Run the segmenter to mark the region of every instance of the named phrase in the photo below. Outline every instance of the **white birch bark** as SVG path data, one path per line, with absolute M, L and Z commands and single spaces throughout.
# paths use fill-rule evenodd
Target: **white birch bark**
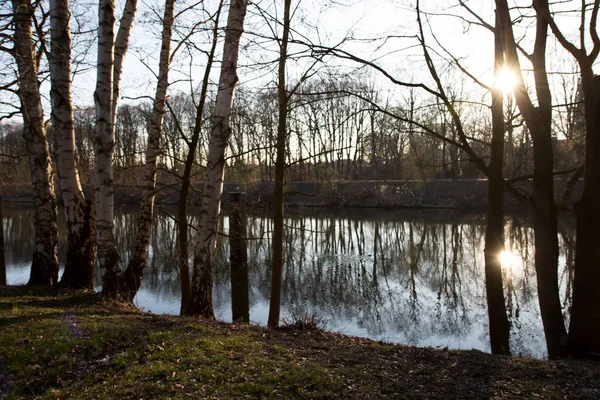
M 226 30 L 221 70 L 214 114 L 213 116 L 208 158 L 204 179 L 204 189 L 202 193 L 198 238 L 195 250 L 194 263 L 192 279 L 192 291 L 189 309 L 189 314 L 198 315 L 208 318 L 214 318 L 212 302 L 212 267 L 218 227 L 218 219 L 223 188 L 223 181 L 226 151 L 231 132 L 230 121 L 235 87 L 238 81 L 237 68 L 240 41 L 243 30 L 243 25 L 247 7 L 247 0 L 231 0 Z
M 124 274 L 125 281 L 123 297 L 129 301 L 132 301 L 140 287 L 143 273 L 148 261 L 149 242 L 152 228 L 156 181 L 157 159 L 160 152 L 160 141 L 162 133 L 162 126 L 165 112 L 166 96 L 169 84 L 168 75 L 170 64 L 171 41 L 174 19 L 174 8 L 175 0 L 166 0 L 163 21 L 162 37 L 160 54 L 158 79 L 149 129 L 144 172 L 142 196 L 137 226 L 138 230 L 133 255 Z
M 214 61 L 219 34 L 219 22 L 223 4 L 223 0 L 220 0 L 218 9 L 214 17 L 213 36 L 211 48 L 206 63 L 199 102 L 196 108 L 196 115 L 194 129 L 190 143 L 181 184 L 178 215 L 179 245 L 180 274 L 181 286 L 181 303 L 180 312 L 182 316 L 187 313 L 191 297 L 191 289 L 189 265 L 188 219 L 188 211 L 187 206 L 192 168 L 196 159 L 196 153 L 201 131 L 205 105 L 208 89 L 209 79 Z
M 47 143 L 37 74 L 38 70 L 33 39 L 32 27 L 34 12 L 30 0 L 13 0 L 14 22 L 14 54 L 18 72 L 19 90 L 24 126 L 23 131 L 29 163 L 34 194 L 35 218 L 35 244 L 30 278 L 28 283 L 34 285 L 41 284 L 45 285 L 58 283 L 58 266 L 57 253 L 58 241 L 56 200 L 51 175 L 51 167 Z
M 116 279 L 119 268 L 119 257 L 116 247 L 113 234 L 114 202 L 114 179 L 112 165 L 114 141 L 114 131 L 112 120 L 113 72 L 114 60 L 114 28 L 115 20 L 114 11 L 115 7 L 114 0 L 100 0 L 98 12 L 99 21 L 98 32 L 97 81 L 94 95 L 96 114 L 96 121 L 94 130 L 95 138 L 95 164 L 94 168 L 95 180 L 96 223 L 98 254 L 101 267 L 105 267 L 104 292 L 116 288 Z
M 83 193 L 75 160 L 74 124 L 71 89 L 71 58 L 70 9 L 69 0 L 50 0 L 51 45 L 49 61 L 51 82 L 52 123 L 54 128 L 56 160 L 59 182 L 59 186 L 62 196 L 67 227 L 68 241 L 67 257 L 64 272 L 60 282 L 74 287 L 93 289 L 94 270 L 96 261 L 95 232 L 94 218 L 91 212 L 91 203 L 87 203 Z
M 120 96 L 120 84 L 124 60 L 128 47 L 130 35 L 137 9 L 137 0 L 127 0 L 124 7 L 115 41 L 114 52 L 113 81 L 112 108 L 112 129 L 114 130 L 116 126 L 116 122 L 119 98 Z
M 97 65 L 97 82 L 95 94 L 96 114 L 95 137 L 95 159 L 96 227 L 99 262 L 105 269 L 103 288 L 103 295 L 108 296 L 117 295 L 122 287 L 122 276 L 120 268 L 120 259 L 113 234 L 114 220 L 114 175 L 112 167 L 116 117 L 122 68 L 137 7 L 137 0 L 127 0 L 124 9 L 116 39 L 114 33 L 115 18 L 114 11 L 115 7 L 114 0 L 99 0 L 98 60 Z

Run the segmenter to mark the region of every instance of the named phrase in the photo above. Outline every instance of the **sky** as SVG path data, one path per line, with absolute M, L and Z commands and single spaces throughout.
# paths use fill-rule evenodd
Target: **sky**
M 421 73 L 423 69 L 421 52 L 413 38 L 391 38 L 384 47 L 381 38 L 392 35 L 399 36 L 413 36 L 416 31 L 416 18 L 413 5 L 406 1 L 385 0 L 338 2 L 315 0 L 303 0 L 294 16 L 293 27 L 299 32 L 293 36 L 299 39 L 306 37 L 315 43 L 332 46 L 346 39 L 343 48 L 367 60 L 375 59 L 377 63 L 403 79 L 412 82 L 427 78 Z M 430 16 L 430 27 L 448 50 L 467 61 L 477 77 L 490 77 L 493 36 L 481 28 L 467 26 L 454 17 Z M 146 22 L 148 18 L 142 18 L 142 22 L 136 21 L 132 35 L 131 49 L 126 58 L 121 92 L 125 98 L 153 94 L 155 81 L 147 66 L 157 69 L 156 57 L 159 49 L 157 29 Z M 251 3 L 247 16 L 239 74 L 241 87 L 257 89 L 275 85 L 275 65 L 259 69 L 251 64 L 277 59 L 276 49 L 272 43 L 265 51 L 264 40 L 259 47 L 253 34 L 261 30 L 269 36 L 268 26 Z M 74 80 L 75 102 L 81 107 L 92 103 L 93 84 L 95 80 L 94 70 Z M 190 61 L 183 53 L 176 57 L 171 75 L 172 89 L 189 92 L 190 82 L 183 82 Z M 303 60 L 297 63 L 289 63 L 288 79 L 292 80 L 306 70 L 312 61 Z M 195 86 L 199 85 L 199 79 L 202 75 L 205 57 L 197 53 L 192 61 L 199 66 L 192 70 Z M 455 11 L 430 0 L 422 7 L 427 11 L 438 13 Z M 355 63 L 329 59 L 330 64 L 341 66 L 349 71 L 358 67 Z M 272 0 L 258 1 L 260 6 L 275 14 Z M 149 3 L 143 2 L 137 15 L 148 13 Z M 491 12 L 490 5 L 476 7 L 487 15 Z M 291 46 L 291 52 L 300 50 L 300 46 Z M 212 76 L 215 82 L 218 76 L 216 68 Z M 480 31 L 473 35 L 473 30 Z
M 298 7 L 294 14 L 292 25 L 295 30 L 293 37 L 331 46 L 344 42 L 343 49 L 368 60 L 372 60 L 403 81 L 433 83 L 423 64 L 422 52 L 414 38 L 417 30 L 414 0 L 351 0 L 347 1 L 327 0 L 294 0 L 292 5 Z M 491 86 L 493 79 L 493 34 L 486 29 L 466 22 L 457 15 L 473 20 L 454 0 L 432 1 L 421 1 L 427 42 L 437 53 L 433 56 L 449 85 L 463 83 L 467 91 L 471 90 L 481 98 L 482 92 L 469 78 L 448 69 L 446 50 L 458 59 L 477 78 Z M 155 88 L 160 29 L 157 19 L 162 10 L 153 11 L 160 2 L 156 0 L 147 0 L 140 3 L 125 64 L 122 85 L 122 102 L 134 102 L 133 98 L 153 95 Z M 269 25 L 275 26 L 262 16 L 257 7 L 272 15 L 281 15 L 281 0 L 257 0 L 250 5 L 246 19 L 239 70 L 240 88 L 255 91 L 274 86 L 276 79 L 274 63 L 258 69 L 255 63 L 276 60 L 277 49 L 273 41 L 258 40 L 256 34 L 269 35 Z M 93 92 L 96 78 L 93 66 L 96 57 L 94 36 L 93 32 L 84 35 L 74 35 L 74 41 L 81 43 L 75 48 L 85 54 L 90 67 L 86 72 L 76 75 L 73 82 L 73 95 L 75 108 L 93 108 Z M 170 76 L 171 91 L 189 92 L 200 85 L 206 57 L 196 50 L 189 57 L 184 50 L 175 56 Z M 74 3 L 79 8 L 79 25 L 73 22 L 73 29 L 91 30 L 95 26 L 96 2 L 92 0 L 82 0 Z M 572 62 L 552 38 L 549 43 L 551 69 L 571 69 Z M 185 35 L 194 22 L 206 19 L 206 14 L 197 7 L 178 18 L 178 33 L 174 37 Z M 467 0 L 467 4 L 487 21 L 491 23 L 494 9 L 492 0 Z M 390 93 L 390 97 L 402 97 L 406 90 L 395 87 L 379 74 L 372 71 L 366 74 Z M 311 59 L 288 63 L 288 81 L 295 81 L 312 63 Z M 320 67 L 322 72 L 336 68 L 347 73 L 360 67 L 353 62 L 328 59 L 329 68 Z M 577 31 L 577 21 L 572 18 L 564 18 L 560 22 L 571 38 Z M 204 50 L 208 49 L 207 34 L 199 34 L 194 41 Z M 47 100 L 48 85 L 45 81 L 42 87 L 46 97 L 44 104 L 48 116 L 49 104 Z M 213 12 L 216 8 L 216 0 L 207 0 L 203 3 Z M 177 3 L 180 11 L 194 0 L 185 0 Z M 213 69 L 213 84 L 218 78 L 218 67 Z M 125 0 L 117 0 L 118 16 Z M 571 1 L 562 7 L 573 7 L 577 2 Z M 527 48 L 531 41 L 526 37 L 522 42 Z M 302 50 L 299 46 L 292 45 L 291 52 Z M 525 29 L 518 29 L 517 34 L 526 34 Z M 530 5 L 519 0 L 518 5 Z M 224 26 L 226 13 L 221 18 Z

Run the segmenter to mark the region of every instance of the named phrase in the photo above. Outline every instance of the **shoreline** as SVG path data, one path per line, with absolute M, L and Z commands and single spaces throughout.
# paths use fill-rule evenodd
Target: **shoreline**
M 452 210 L 485 212 L 487 208 L 487 180 L 433 180 L 429 181 L 357 181 L 317 182 L 287 182 L 285 188 L 285 207 L 321 207 L 410 209 L 431 210 Z M 229 204 L 229 193 L 245 192 L 246 205 L 256 208 L 272 208 L 274 182 L 229 182 L 224 184 L 223 203 L 226 208 Z M 33 202 L 31 185 L 13 185 L 0 186 L 0 192 L 3 201 L 19 203 Z M 141 187 L 128 185 L 115 185 L 115 205 L 139 204 L 141 199 Z M 155 201 L 159 205 L 177 205 L 179 200 L 178 185 L 170 185 L 158 190 Z M 509 195 L 505 193 L 505 212 L 527 212 L 526 208 Z M 199 190 L 203 187 L 201 183 L 196 183 L 191 193 L 191 202 L 197 206 L 200 202 Z M 565 182 L 561 180 L 555 180 L 555 195 L 558 202 L 562 194 Z M 572 198 L 577 200 L 581 193 L 581 183 L 575 186 Z M 92 185 L 86 184 L 83 189 L 89 199 L 93 193 Z M 527 193 L 528 184 L 522 183 L 520 190 Z M 566 209 L 572 208 L 572 204 L 567 204 Z

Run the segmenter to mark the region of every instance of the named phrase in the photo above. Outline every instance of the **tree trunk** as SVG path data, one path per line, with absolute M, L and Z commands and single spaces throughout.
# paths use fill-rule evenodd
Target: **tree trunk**
M 108 297 L 117 296 L 124 283 L 121 272 L 120 257 L 117 250 L 113 232 L 114 222 L 114 177 L 112 165 L 115 136 L 115 125 L 119 93 L 121 71 L 128 44 L 130 32 L 136 10 L 137 0 L 130 0 L 126 1 L 123 15 L 120 21 L 119 29 L 115 44 L 114 39 L 114 26 L 115 22 L 114 9 L 114 0 L 100 0 L 99 8 L 97 80 L 96 90 L 94 96 L 96 108 L 96 123 L 94 128 L 95 140 L 95 161 L 94 168 L 96 215 L 96 227 L 99 265 L 105 269 L 103 287 L 103 296 Z
M 236 192 L 231 194 L 230 198 L 233 208 L 229 218 L 229 237 L 231 277 L 232 317 L 232 322 L 238 322 L 249 323 L 249 305 L 247 247 L 246 243 L 247 229 L 246 227 L 247 221 L 245 210 L 245 193 Z
M 553 358 L 561 356 L 565 346 L 566 331 L 561 309 L 560 297 L 558 283 L 558 235 L 556 206 L 550 198 L 553 194 L 553 179 L 551 174 L 544 179 L 540 175 L 547 175 L 534 166 L 534 187 L 531 205 L 535 240 L 535 262 L 540 310 L 547 343 L 548 357 Z M 539 151 L 551 152 L 551 140 L 544 140 L 545 146 L 538 145 Z M 552 168 L 552 161 L 547 159 L 547 155 L 552 153 L 546 153 L 538 156 L 536 165 L 540 165 L 540 157 L 544 157 L 548 167 Z M 538 180 L 535 178 L 537 169 Z
M 98 50 L 97 67 L 97 81 L 94 95 L 96 112 L 96 123 L 94 128 L 95 140 L 95 165 L 94 173 L 95 179 L 97 248 L 100 267 L 105 269 L 103 292 L 104 297 L 116 295 L 119 284 L 120 260 L 113 233 L 114 203 L 114 179 L 112 166 L 114 142 L 114 129 L 112 121 L 113 74 L 114 58 L 114 26 L 115 22 L 114 9 L 114 0 L 99 0 L 99 7 Z
M 114 51 L 113 79 L 112 92 L 111 126 L 113 130 L 113 136 L 116 123 L 118 105 L 120 94 L 120 83 L 124 60 L 128 47 L 131 29 L 133 25 L 134 20 L 137 9 L 137 0 L 126 0 L 122 15 L 120 20 L 115 42 Z
M 492 138 L 491 143 L 488 186 L 488 208 L 484 255 L 485 253 L 485 273 L 486 295 L 488 310 L 490 338 L 491 349 L 493 354 L 510 354 L 509 342 L 510 334 L 510 329 L 506 311 L 503 287 L 500 254 L 504 248 L 504 230 L 503 211 L 504 185 L 502 173 L 503 169 L 505 124 L 504 119 L 503 94 L 501 89 L 494 87 L 492 91 Z M 495 37 L 495 74 L 497 75 L 503 67 L 504 62 L 501 33 L 496 30 Z M 497 17 L 495 25 L 499 26 Z
M 2 211 L 2 199 L 0 196 L 0 286 L 7 286 L 6 271 L 5 253 L 4 248 L 4 223 Z
M 584 113 L 586 126 L 584 173 L 584 186 L 581 200 L 575 207 L 577 219 L 575 272 L 573 283 L 573 294 L 570 326 L 566 349 L 575 357 L 600 357 L 600 296 L 597 285 L 600 280 L 600 238 L 597 232 L 600 220 L 600 116 L 597 112 L 600 108 L 600 78 L 594 75 L 593 67 L 600 52 L 597 29 L 597 19 L 600 6 L 600 0 L 593 1 L 589 28 L 593 46 L 589 54 L 585 47 L 585 25 L 586 21 L 585 14 L 588 4 L 582 1 L 579 48 L 567 40 L 554 21 L 547 1 L 534 2 L 536 13 L 543 16 L 550 25 L 556 38 L 563 46 L 578 61 L 581 77 L 581 86 L 583 94 Z M 577 173 L 581 173 L 581 167 L 569 183 L 575 182 Z
M 600 281 L 600 236 L 597 231 L 600 224 L 600 112 L 600 78 L 594 76 L 590 65 L 588 69 L 580 63 L 582 71 L 582 83 L 584 95 L 586 126 L 586 148 L 584 174 L 584 187 L 582 197 L 575 207 L 577 221 L 576 244 L 575 271 L 573 286 L 573 295 L 568 342 L 568 349 L 570 354 L 576 357 L 591 357 L 598 358 L 600 354 L 600 293 L 597 286 Z
M 274 208 L 273 212 L 274 226 L 272 241 L 272 256 L 271 265 L 272 270 L 270 304 L 268 320 L 268 326 L 274 327 L 279 326 L 281 302 L 281 292 L 283 268 L 283 244 L 284 222 L 284 199 L 285 157 L 287 134 L 288 95 L 286 91 L 286 63 L 290 24 L 290 16 L 291 0 L 284 0 L 284 9 L 283 32 L 280 48 L 278 93 L 279 113 L 276 146 L 275 176 L 274 189 Z
M 111 126 L 113 138 L 116 138 L 117 148 L 119 140 L 116 136 L 116 131 L 118 111 L 120 95 L 120 84 L 124 61 L 128 48 L 130 34 L 137 9 L 137 0 L 126 0 L 122 15 L 119 24 L 119 28 L 117 32 L 113 51 L 114 51 L 112 94 L 111 107 Z M 121 166 L 117 165 L 117 170 L 120 174 L 120 178 L 123 185 L 126 184 L 128 175 L 125 167 L 135 166 L 136 149 L 135 140 L 133 138 L 133 145 L 123 161 Z M 119 150 L 117 150 L 117 157 L 119 157 Z M 120 273 L 120 267 L 118 272 Z
M 51 175 L 51 167 L 48 149 L 39 88 L 39 83 L 37 77 L 38 68 L 35 53 L 32 30 L 34 12 L 30 0 L 13 0 L 15 34 L 14 35 L 14 54 L 18 72 L 19 90 L 24 124 L 23 129 L 23 135 L 29 163 L 34 194 L 35 220 L 35 244 L 30 278 L 28 284 L 33 285 L 51 285 L 58 282 L 58 263 L 57 254 L 58 244 L 57 213 L 56 200 Z
M 158 81 L 150 123 L 148 138 L 141 204 L 137 224 L 138 229 L 132 257 L 124 274 L 124 285 L 119 296 L 131 302 L 140 288 L 143 272 L 148 262 L 149 243 L 152 227 L 156 181 L 156 170 L 157 158 L 160 152 L 160 141 L 162 133 L 162 127 L 165 111 L 166 95 L 169 84 L 168 75 L 170 64 L 170 49 L 174 16 L 174 8 L 175 0 L 166 0 L 163 21 L 162 39 L 159 63 Z
M 237 66 L 240 41 L 243 30 L 243 24 L 247 6 L 247 0 L 231 0 L 226 30 L 222 65 L 212 125 L 207 164 L 204 180 L 204 188 L 202 195 L 198 237 L 195 251 L 192 284 L 192 294 L 188 313 L 214 319 L 212 300 L 212 266 L 218 226 L 218 219 L 223 188 L 223 181 L 226 150 L 231 132 L 230 122 L 234 91 L 237 81 Z
M 51 85 L 52 120 L 54 131 L 56 160 L 59 182 L 59 186 L 62 196 L 67 227 L 67 257 L 61 283 L 77 288 L 93 289 L 96 258 L 95 222 L 91 207 L 91 202 L 87 202 L 83 193 L 75 160 L 75 153 L 74 124 L 71 91 L 71 58 L 70 11 L 69 0 L 50 0 L 51 44 L 49 61 Z
M 192 168 L 196 157 L 196 152 L 198 145 L 202 128 L 202 123 L 204 112 L 204 108 L 208 91 L 208 84 L 218 41 L 218 36 L 219 20 L 222 8 L 223 2 L 221 0 L 214 18 L 213 39 L 204 74 L 199 102 L 196 111 L 194 130 L 190 143 L 188 153 L 185 164 L 180 193 L 178 213 L 179 251 L 181 288 L 182 295 L 180 313 L 182 315 L 186 314 L 191 298 L 191 286 L 189 272 L 189 252 L 188 221 L 187 223 L 188 213 L 187 206 Z
M 535 264 L 540 308 L 547 344 L 548 356 L 552 358 L 562 355 L 566 337 L 566 332 L 561 308 L 558 284 L 558 245 L 557 214 L 554 199 L 553 162 L 551 127 L 552 109 L 552 99 L 546 69 L 546 44 L 548 33 L 548 22 L 538 13 L 536 20 L 536 35 L 533 52 L 530 58 L 533 68 L 538 106 L 534 106 L 530 99 L 522 76 L 508 8 L 506 0 L 496 0 L 501 25 L 506 45 L 506 56 L 508 64 L 516 74 L 515 100 L 525 120 L 533 141 L 534 165 L 533 192 L 531 198 L 531 204 L 535 241 Z M 547 6 L 547 0 L 540 0 L 536 6 Z

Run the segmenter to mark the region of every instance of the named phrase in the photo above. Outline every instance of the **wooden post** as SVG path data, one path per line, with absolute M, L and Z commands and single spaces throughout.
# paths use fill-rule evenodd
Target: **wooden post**
M 248 282 L 247 243 L 246 242 L 246 223 L 245 204 L 246 194 L 243 192 L 229 192 L 229 198 L 232 205 L 232 210 L 229 219 L 229 236 L 231 279 L 232 307 L 232 322 L 240 321 L 245 323 L 249 323 L 249 305 Z

